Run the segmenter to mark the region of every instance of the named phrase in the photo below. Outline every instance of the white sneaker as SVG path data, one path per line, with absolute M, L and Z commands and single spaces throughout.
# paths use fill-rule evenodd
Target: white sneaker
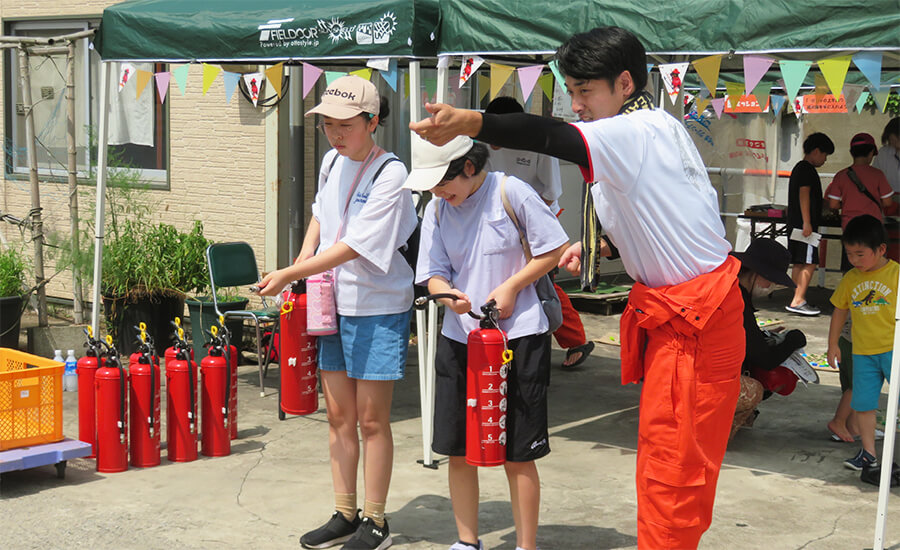
M 806 316 L 818 316 L 821 312 L 819 309 L 812 306 L 807 302 L 803 302 L 802 304 L 795 306 L 788 305 L 785 308 L 786 311 Z
M 458 541 L 452 545 L 449 550 L 473 550 L 474 547 L 470 545 Z M 477 550 L 484 550 L 483 543 L 479 538 L 478 542 L 478 546 Z

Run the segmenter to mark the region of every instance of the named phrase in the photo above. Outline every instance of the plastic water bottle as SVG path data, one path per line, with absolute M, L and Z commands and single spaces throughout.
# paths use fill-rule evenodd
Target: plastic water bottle
M 77 391 L 77 360 L 74 354 L 74 350 L 71 349 L 67 351 L 67 356 L 65 360 L 65 370 L 63 379 L 64 391 Z
M 65 359 L 63 358 L 61 350 L 54 350 L 54 354 L 53 361 L 61 363 L 65 363 Z M 62 385 L 63 391 L 67 391 L 65 384 L 65 372 L 64 372 Z

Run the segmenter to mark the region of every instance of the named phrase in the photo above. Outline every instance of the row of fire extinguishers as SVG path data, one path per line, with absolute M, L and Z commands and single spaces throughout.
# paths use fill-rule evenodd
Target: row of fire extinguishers
M 108 335 L 104 343 L 94 338 L 89 326 L 87 331 L 86 355 L 77 362 L 79 401 L 79 440 L 92 444 L 92 458 L 96 458 L 97 472 L 113 473 L 127 470 L 129 465 L 136 467 L 152 467 L 160 464 L 161 435 L 160 402 L 162 372 L 159 359 L 145 324 L 140 323 L 140 348 L 129 357 L 127 367 Z M 228 331 L 220 317 L 221 332 L 217 326 L 210 327 L 209 354 L 200 362 L 200 379 L 192 348 L 186 341 L 179 317 L 172 322 L 175 328 L 175 344 L 164 352 L 167 395 L 166 441 L 168 461 L 187 462 L 198 459 L 197 442 L 201 441 L 201 453 L 205 456 L 225 456 L 231 453 L 231 440 L 237 438 L 237 349 L 230 343 Z M 200 413 L 198 426 L 198 392 Z
M 508 347 L 507 335 L 499 326 L 499 314 L 494 299 L 481 306 L 481 316 L 469 310 L 469 316 L 479 320 L 479 328 L 468 333 L 467 342 L 466 423 L 466 463 L 475 466 L 498 466 L 505 464 L 507 444 L 507 413 L 509 406 L 508 384 L 513 353 Z M 444 298 L 456 299 L 454 294 L 440 293 L 417 298 L 414 306 L 422 310 L 429 300 Z

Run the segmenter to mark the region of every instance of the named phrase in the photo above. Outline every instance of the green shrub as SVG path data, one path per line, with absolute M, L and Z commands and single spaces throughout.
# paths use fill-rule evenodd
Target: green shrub
M 22 255 L 15 249 L 8 247 L 0 250 L 0 296 L 4 297 L 13 296 L 19 296 L 24 294 L 24 290 L 26 267 L 25 261 Z

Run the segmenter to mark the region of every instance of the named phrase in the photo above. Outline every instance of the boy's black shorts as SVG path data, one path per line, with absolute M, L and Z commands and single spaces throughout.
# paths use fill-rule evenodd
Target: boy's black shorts
M 819 251 L 817 245 L 815 247 L 803 242 L 789 239 L 788 243 L 788 247 L 791 257 L 791 263 L 796 265 L 805 264 L 813 264 L 818 265 L 819 261 Z
M 524 462 L 541 458 L 550 452 L 548 432 L 547 400 L 550 372 L 550 334 L 542 334 L 523 337 L 508 341 L 508 346 L 514 353 L 508 381 L 507 444 L 507 460 L 514 462 Z M 436 353 L 435 413 L 432 449 L 437 453 L 450 456 L 464 456 L 466 444 L 466 382 L 467 346 L 439 335 Z

